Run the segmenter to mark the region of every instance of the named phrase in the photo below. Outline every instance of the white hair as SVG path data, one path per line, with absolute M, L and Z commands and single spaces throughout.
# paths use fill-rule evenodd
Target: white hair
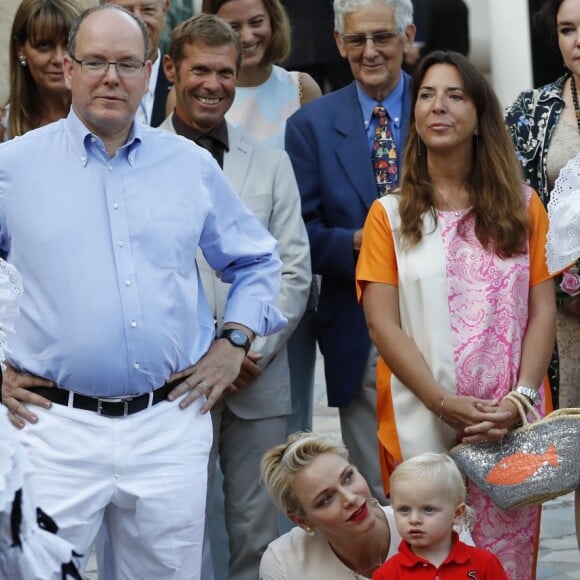
M 341 34 L 344 32 L 344 22 L 345 16 L 349 13 L 369 6 L 373 4 L 383 4 L 393 9 L 395 14 L 395 19 L 398 30 L 401 35 L 413 21 L 413 6 L 411 0 L 334 0 L 335 30 Z

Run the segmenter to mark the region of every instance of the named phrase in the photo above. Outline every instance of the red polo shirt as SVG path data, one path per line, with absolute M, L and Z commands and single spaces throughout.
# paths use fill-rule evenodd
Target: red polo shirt
M 495 555 L 485 550 L 469 546 L 460 541 L 454 531 L 452 548 L 446 560 L 437 568 L 430 562 L 414 554 L 407 542 L 403 540 L 399 547 L 399 552 L 382 565 L 372 576 L 372 580 L 395 580 L 399 579 L 426 580 L 509 580 L 501 564 Z

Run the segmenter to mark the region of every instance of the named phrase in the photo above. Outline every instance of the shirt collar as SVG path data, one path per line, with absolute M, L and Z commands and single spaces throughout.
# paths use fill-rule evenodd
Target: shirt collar
M 105 149 L 101 138 L 91 132 L 76 114 L 72 106 L 68 115 L 64 121 L 66 131 L 69 135 L 73 149 L 82 166 L 86 166 L 89 156 L 96 146 L 105 153 Z M 132 165 L 135 156 L 129 153 L 142 142 L 142 126 L 138 123 L 134 121 L 125 144 L 118 149 L 121 150 L 126 150 L 129 161 Z
M 374 108 L 379 104 L 383 105 L 387 111 L 390 120 L 396 128 L 400 128 L 402 115 L 404 86 L 404 76 L 401 72 L 399 81 L 395 87 L 382 101 L 378 102 L 363 91 L 359 84 L 355 83 L 358 98 L 365 123 L 367 129 L 372 120 Z
M 209 136 L 220 143 L 229 152 L 229 140 L 226 121 L 222 119 L 221 123 L 208 132 L 203 132 L 193 128 L 185 122 L 174 112 L 172 116 L 172 123 L 177 134 L 196 142 L 199 137 L 204 136 Z
M 452 540 L 452 546 L 449 554 L 440 567 L 452 562 L 459 563 L 464 563 L 470 560 L 471 556 L 468 548 L 464 543 L 460 541 L 457 533 L 453 531 Z M 426 564 L 429 566 L 434 567 L 429 561 L 416 555 L 406 541 L 402 540 L 399 546 L 399 561 L 402 566 L 410 568 L 414 567 L 418 565 L 423 566 Z
M 148 93 L 154 96 L 159 72 L 160 64 L 162 60 L 161 55 L 160 49 L 158 47 L 157 52 L 157 56 L 155 60 L 152 64 L 151 74 L 149 80 Z

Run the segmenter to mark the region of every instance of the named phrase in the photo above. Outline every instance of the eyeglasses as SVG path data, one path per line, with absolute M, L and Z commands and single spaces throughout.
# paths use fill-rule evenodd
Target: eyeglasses
M 125 60 L 114 62 L 101 59 L 89 59 L 79 60 L 72 56 L 71 57 L 73 61 L 80 65 L 82 71 L 87 75 L 95 77 L 104 76 L 111 65 L 114 66 L 118 75 L 123 78 L 132 78 L 139 74 L 142 70 L 146 62 L 135 60 Z
M 399 32 L 387 31 L 379 31 L 369 34 L 360 33 L 342 34 L 341 37 L 347 46 L 354 48 L 361 48 L 366 45 L 367 40 L 372 40 L 375 46 L 379 48 L 384 48 L 393 44 L 393 41 L 400 35 Z

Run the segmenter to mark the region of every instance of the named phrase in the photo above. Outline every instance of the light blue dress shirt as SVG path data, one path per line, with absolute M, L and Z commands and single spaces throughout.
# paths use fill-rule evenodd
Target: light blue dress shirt
M 118 396 L 144 393 L 162 385 L 172 373 L 196 363 L 208 349 L 214 337 L 214 323 L 204 295 L 194 259 L 199 245 L 212 268 L 232 285 L 226 308 L 225 321 L 241 323 L 260 335 L 268 335 L 282 328 L 286 321 L 275 306 L 280 286 L 280 264 L 276 242 L 233 191 L 210 154 L 183 138 L 134 123 L 128 142 L 110 159 L 99 137 L 94 137 L 72 111 L 67 118 L 0 145 L 0 247 L 23 276 L 24 292 L 9 359 L 17 368 L 55 381 L 60 386 L 92 396 Z

